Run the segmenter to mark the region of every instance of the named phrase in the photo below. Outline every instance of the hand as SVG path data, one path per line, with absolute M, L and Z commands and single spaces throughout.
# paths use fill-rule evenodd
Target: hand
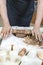
M 40 41 L 42 41 L 43 35 L 40 31 L 39 29 L 34 28 L 32 31 L 32 35 L 35 36 L 36 39 Z
M 12 35 L 12 29 L 10 25 L 6 25 L 8 26 L 4 26 L 2 29 L 1 33 L 3 38 L 7 38 L 11 33 Z

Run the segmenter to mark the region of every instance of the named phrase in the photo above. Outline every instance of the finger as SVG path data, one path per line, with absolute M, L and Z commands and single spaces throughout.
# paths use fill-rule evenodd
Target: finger
M 10 30 L 11 32 L 10 28 L 7 32 L 6 36 L 7 38 L 10 34 Z
M 8 38 L 9 34 L 8 30 L 6 33 L 6 37 L 4 38 Z
M 3 39 L 6 39 L 6 32 L 4 32 L 3 35 Z
M 10 36 L 12 33 L 12 29 L 10 29 Z
M 12 34 L 12 29 L 9 29 L 6 33 L 6 37 L 7 39 L 9 35 Z
M 1 30 L 0 33 L 0 40 L 3 36 L 3 34 Z
M 32 36 L 34 36 L 34 33 L 32 29 Z
M 41 41 L 42 41 L 42 35 L 40 34 L 38 34 L 38 40 Z
M 2 34 L 2 38 L 4 38 L 5 31 L 2 29 L 1 34 Z
M 3 38 L 3 34 L 1 32 L 0 37 L 1 40 Z
M 35 36 L 36 40 L 38 40 L 38 36 L 35 32 Z
M 6 30 L 4 30 L 3 33 L 3 38 L 5 39 L 8 31 Z
M 3 33 L 4 32 L 4 28 L 2 28 L 1 33 Z

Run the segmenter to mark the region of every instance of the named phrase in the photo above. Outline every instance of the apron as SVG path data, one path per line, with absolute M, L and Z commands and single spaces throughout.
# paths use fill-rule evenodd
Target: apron
M 6 0 L 7 12 L 9 20 L 11 26 L 27 26 L 25 27 L 29 26 L 31 21 L 34 10 L 34 0 Z

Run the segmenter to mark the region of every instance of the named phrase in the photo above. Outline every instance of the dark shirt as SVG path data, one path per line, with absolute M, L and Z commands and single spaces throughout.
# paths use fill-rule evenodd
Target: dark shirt
M 29 26 L 30 24 L 31 19 L 33 14 L 34 8 L 34 0 L 6 0 L 7 9 L 9 21 L 11 25 L 16 26 Z

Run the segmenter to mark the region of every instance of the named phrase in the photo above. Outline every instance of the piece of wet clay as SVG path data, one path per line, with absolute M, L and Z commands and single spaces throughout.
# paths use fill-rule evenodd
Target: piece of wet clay
M 32 36 L 28 36 L 23 38 L 25 39 L 23 40 L 26 44 L 31 45 L 37 45 L 41 47 L 41 45 L 43 49 L 43 40 L 41 41 L 37 40 Z
M 16 37 L 24 38 L 26 35 L 24 34 L 16 34 Z
M 24 34 L 30 34 L 31 32 L 31 30 L 19 30 L 17 29 L 13 30 L 15 29 L 11 30 L 14 32 L 11 33 L 15 33 Z
M 43 48 L 43 39 L 40 43 L 39 41 L 39 46 L 42 46 Z
M 33 37 L 32 34 L 31 30 L 20 30 L 16 29 L 14 30 L 13 28 L 13 34 L 14 32 L 15 36 L 20 37 L 26 39 L 24 41 L 26 44 L 35 45 L 43 46 L 43 41 L 36 40 L 34 35 Z
M 24 48 L 17 54 L 20 56 L 24 56 L 26 52 L 26 49 Z
M 20 37 L 24 36 L 22 37 L 29 35 L 31 35 L 31 30 L 19 30 L 17 29 L 13 30 L 15 29 L 11 30 L 14 31 L 12 33 L 16 36 Z
M 37 40 L 33 39 L 28 36 L 26 37 L 25 37 L 23 41 L 27 44 L 30 45 L 39 45 L 39 42 Z
M 37 57 L 43 61 L 43 50 L 41 50 L 37 52 Z

